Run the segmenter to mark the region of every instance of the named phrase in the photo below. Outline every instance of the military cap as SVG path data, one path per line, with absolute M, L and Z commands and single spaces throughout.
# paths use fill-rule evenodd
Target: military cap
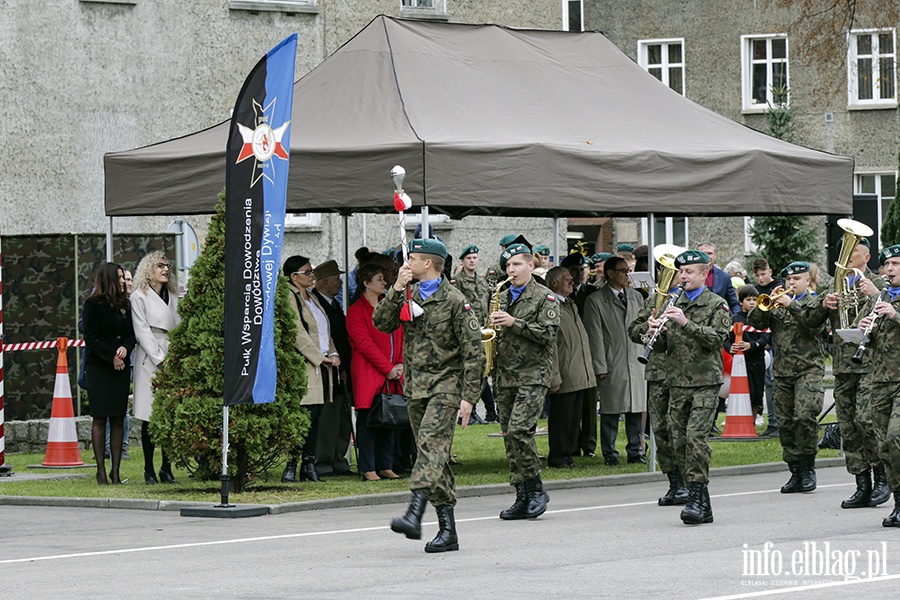
M 531 250 L 527 245 L 520 243 L 516 243 L 508 246 L 500 255 L 500 268 L 505 272 L 507 260 L 516 255 L 521 254 L 531 254 Z
M 585 263 L 585 257 L 581 253 L 577 252 L 573 252 L 564 257 L 560 263 L 560 266 L 565 267 L 580 266 Z
M 430 254 L 439 256 L 442 258 L 446 259 L 448 254 L 446 246 L 440 241 L 436 239 L 414 239 L 409 242 L 409 252 L 411 253 Z
M 857 245 L 861 244 L 871 249 L 871 243 L 867 237 L 862 237 L 859 241 Z M 842 247 L 843 243 L 843 238 L 839 239 L 836 245 L 836 249 L 839 253 Z
M 709 264 L 709 256 L 704 252 L 697 250 L 686 250 L 677 256 L 675 260 L 675 267 L 679 268 L 683 266 L 694 264 Z
M 551 252 L 550 248 L 545 245 L 537 245 L 534 249 L 534 253 L 543 256 L 549 256 Z
M 803 261 L 795 261 L 791 263 L 781 271 L 780 275 L 784 277 L 791 275 L 806 273 L 810 272 L 810 263 Z
M 479 248 L 475 245 L 469 245 L 464 249 L 459 256 L 460 260 L 470 254 L 479 254 Z
M 608 252 L 602 252 L 600 253 L 596 253 L 591 257 L 593 264 L 603 263 L 608 259 L 613 257 L 613 254 Z
M 634 250 L 634 246 L 630 244 L 626 243 L 621 243 L 617 245 L 616 250 L 618 252 L 633 252 Z
M 900 244 L 896 244 L 888 247 L 882 250 L 879 256 L 879 264 L 884 265 L 887 259 L 891 258 L 900 257 Z
M 515 234 L 508 234 L 500 239 L 500 245 L 504 247 L 511 245 L 515 240 L 518 236 Z
M 328 277 L 339 275 L 345 273 L 339 267 L 336 261 L 332 259 L 325 262 L 314 268 L 314 274 L 317 279 L 324 279 Z

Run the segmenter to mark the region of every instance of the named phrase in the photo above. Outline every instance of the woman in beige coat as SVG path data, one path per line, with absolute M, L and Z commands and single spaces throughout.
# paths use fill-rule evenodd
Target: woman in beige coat
M 283 482 L 294 482 L 296 478 L 298 455 L 302 456 L 299 476 L 300 480 L 321 481 L 315 469 L 315 456 L 319 422 L 322 406 L 326 402 L 331 402 L 333 381 L 333 370 L 341 364 L 331 336 L 328 317 L 316 298 L 308 291 L 316 284 L 310 259 L 295 254 L 285 261 L 282 272 L 290 279 L 291 305 L 297 317 L 297 330 L 296 347 L 306 360 L 307 372 L 307 393 L 300 404 L 308 407 L 310 413 L 311 425 L 303 448 L 293 451 L 281 477 Z
M 149 435 L 148 424 L 152 410 L 153 397 L 151 383 L 157 369 L 166 357 L 169 346 L 169 333 L 181 322 L 177 312 L 177 287 L 171 272 L 171 266 L 162 251 L 155 251 L 143 257 L 134 274 L 134 289 L 131 297 L 133 326 L 138 344 L 134 354 L 134 417 L 142 421 L 141 437 L 145 466 L 145 481 L 148 485 L 157 483 L 153 462 L 155 446 Z M 168 458 L 162 452 L 162 463 L 158 480 L 168 483 L 175 483 Z

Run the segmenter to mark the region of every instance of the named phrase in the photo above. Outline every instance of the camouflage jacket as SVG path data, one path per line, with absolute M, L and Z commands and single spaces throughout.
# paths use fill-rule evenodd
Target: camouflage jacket
M 871 373 L 871 353 L 864 353 L 862 364 L 854 364 L 851 360 L 857 349 L 857 344 L 848 344 L 842 340 L 838 334 L 834 333 L 832 337 L 834 346 L 833 353 L 833 373 L 838 374 L 861 373 Z M 868 302 L 868 297 L 856 288 L 852 297 L 855 301 L 848 311 L 848 320 L 850 325 L 866 314 L 864 310 Z M 821 305 L 826 295 L 836 291 L 833 283 L 820 298 L 817 309 L 827 314 L 830 321 L 831 328 L 833 332 L 841 327 L 839 310 L 830 310 Z M 884 285 L 884 278 L 866 269 L 865 278 L 871 280 L 880 291 Z
M 658 338 L 652 354 L 666 350 L 667 383 L 671 386 L 682 387 L 695 387 L 722 384 L 724 369 L 722 354 L 722 346 L 731 329 L 732 321 L 730 309 L 724 299 L 704 288 L 694 301 L 689 301 L 687 295 L 682 295 L 675 305 L 683 310 L 688 322 L 684 327 L 670 320 L 665 324 L 666 330 Z M 646 320 L 643 325 L 638 327 L 638 334 L 647 332 Z
M 473 276 L 468 276 L 462 269 L 455 278 L 451 282 L 463 295 L 467 299 L 475 313 L 481 325 L 484 326 L 486 323 L 487 312 L 490 292 L 486 280 L 476 274 Z
M 629 338 L 634 342 L 645 346 L 649 340 L 647 321 L 655 307 L 655 292 L 651 292 L 649 297 L 643 303 L 640 310 L 628 328 Z M 667 356 L 665 351 L 659 345 L 649 355 L 644 373 L 646 381 L 662 382 L 666 380 L 666 364 Z
M 485 355 L 481 338 L 481 327 L 471 306 L 459 292 L 444 278 L 435 292 L 423 301 L 416 284 L 412 287 L 412 299 L 424 309 L 424 314 L 404 324 L 404 333 L 405 395 L 412 398 L 428 398 L 437 393 L 456 394 L 475 405 L 480 398 L 484 381 Z M 399 292 L 390 287 L 384 299 L 374 308 L 373 319 L 375 327 L 387 334 L 401 327 L 400 313 L 406 298 L 405 292 Z
M 511 295 L 508 288 L 500 293 L 500 309 L 515 317 L 515 324 L 509 327 L 499 327 L 497 333 L 497 355 L 495 361 L 494 380 L 496 387 L 517 387 L 521 385 L 540 385 L 550 387 L 553 372 L 552 359 L 559 327 L 559 304 L 554 293 L 532 279 L 515 302 L 509 305 Z
M 871 355 L 871 381 L 878 383 L 893 383 L 900 382 L 900 295 L 890 303 L 897 312 L 894 319 L 888 319 L 884 314 L 878 317 L 873 328 L 869 334 L 869 340 L 864 355 Z M 856 323 L 871 312 L 879 296 L 870 299 L 866 305 L 865 310 L 860 312 Z
M 500 282 L 506 279 L 506 273 L 500 268 L 499 261 L 488 266 L 484 278 L 489 290 L 493 291 Z
M 826 334 L 827 311 L 821 310 L 819 298 L 808 293 L 803 298 L 791 302 L 787 309 L 780 307 L 765 312 L 755 307 L 748 315 L 747 320 L 748 324 L 759 329 L 771 328 L 774 352 L 773 373 L 775 377 L 793 377 L 808 374 L 824 374 L 824 341 Z

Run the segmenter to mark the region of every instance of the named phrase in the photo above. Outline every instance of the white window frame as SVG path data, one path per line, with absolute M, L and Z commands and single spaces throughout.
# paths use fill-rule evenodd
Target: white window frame
M 401 0 L 401 11 L 420 11 L 438 13 L 445 13 L 445 0 Z
M 848 36 L 848 60 L 847 64 L 848 80 L 848 108 L 853 109 L 865 109 L 894 108 L 898 107 L 897 94 L 897 69 L 896 32 L 895 28 L 880 28 L 876 29 L 869 29 L 851 30 Z M 858 85 L 858 49 L 857 40 L 860 35 L 872 35 L 872 66 L 873 98 L 869 100 L 860 100 Z M 894 73 L 892 91 L 892 97 L 888 99 L 881 99 L 881 80 L 879 76 L 879 59 L 884 56 L 891 56 L 894 61 Z M 891 33 L 892 45 L 888 54 L 884 53 L 879 46 L 879 33 Z
M 275 12 L 298 13 L 318 13 L 317 0 L 229 0 L 228 7 L 231 10 L 239 10 L 257 12 Z
M 648 39 L 638 40 L 638 63 L 641 67 L 649 72 L 651 66 L 649 63 L 648 50 L 649 46 L 654 45 L 662 45 L 662 49 L 661 56 L 662 62 L 659 66 L 662 72 L 662 77 L 661 82 L 674 91 L 684 96 L 686 95 L 685 89 L 686 85 L 685 78 L 685 42 L 684 38 L 667 38 L 665 39 Z M 669 79 L 669 70 L 674 67 L 680 67 L 681 73 L 682 88 L 680 91 L 672 88 Z M 672 44 L 679 44 L 681 47 L 681 63 L 669 63 L 668 46 Z
M 655 239 L 653 244 L 657 245 L 665 243 L 668 244 L 675 244 L 674 239 L 674 217 L 665 217 L 665 222 L 666 240 Z M 645 217 L 641 219 L 641 238 L 643 244 L 649 244 L 648 218 Z M 684 232 L 685 246 L 689 241 L 689 218 L 684 216 Z M 660 219 L 663 217 L 655 217 L 655 219 Z
M 569 6 L 570 0 L 562 0 L 562 31 L 570 31 L 569 26 Z M 584 0 L 578 0 L 580 12 L 581 30 L 579 31 L 584 31 Z
M 318 228 L 321 226 L 321 213 L 286 213 L 284 225 L 286 229 L 293 228 L 305 229 Z
M 742 113 L 763 113 L 769 108 L 769 104 L 774 105 L 772 93 L 772 64 L 784 62 L 787 67 L 787 86 L 790 90 L 791 71 L 790 64 L 790 52 L 788 34 L 778 33 L 776 34 L 758 34 L 741 36 L 742 106 Z M 752 43 L 758 40 L 766 40 L 767 46 L 767 76 L 766 103 L 755 103 L 752 96 L 753 78 L 753 66 L 757 61 L 753 60 Z M 785 58 L 773 59 L 771 49 L 773 39 L 785 39 Z M 790 92 L 787 99 L 790 103 Z
M 890 194 L 883 194 L 881 177 L 887 175 L 893 175 L 896 183 L 898 176 L 898 171 L 882 170 L 874 170 L 870 171 L 858 171 L 854 173 L 854 182 L 853 184 L 854 194 L 870 193 L 862 191 L 862 176 L 871 176 L 875 177 L 875 194 L 878 198 L 877 203 L 877 222 L 879 223 L 878 232 L 879 241 L 881 238 L 881 225 L 884 221 L 885 213 L 884 206 L 885 200 L 890 199 L 888 206 L 892 202 L 897 201 L 896 194 L 896 188 L 892 190 Z
M 754 217 L 744 217 L 744 255 L 747 256 L 751 255 L 757 251 L 758 247 L 752 240 L 750 231 L 755 221 Z

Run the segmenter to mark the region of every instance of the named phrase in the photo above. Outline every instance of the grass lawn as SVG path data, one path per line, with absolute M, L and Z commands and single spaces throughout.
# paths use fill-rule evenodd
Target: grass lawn
M 122 461 L 121 477 L 129 480 L 120 486 L 98 486 L 94 478 L 94 468 L 71 469 L 64 472 L 85 474 L 83 478 L 54 480 L 16 481 L 15 476 L 0 482 L 0 495 L 45 496 L 94 498 L 146 498 L 150 499 L 213 502 L 219 502 L 219 481 L 199 482 L 189 478 L 186 471 L 175 469 L 176 485 L 146 485 L 143 476 L 143 455 L 138 447 L 129 449 L 132 459 Z M 354 476 L 326 477 L 324 483 L 284 484 L 280 482 L 281 466 L 250 483 L 243 493 L 229 495 L 230 502 L 245 504 L 269 504 L 401 491 L 408 490 L 406 480 L 363 482 Z M 462 464 L 454 467 L 457 486 L 508 483 L 508 473 L 502 438 L 486 436 L 499 431 L 499 425 L 489 425 L 473 425 L 464 430 L 457 427 L 453 453 Z M 778 439 L 767 439 L 755 442 L 712 442 L 712 467 L 718 467 L 777 462 L 781 462 L 781 447 Z M 624 424 L 620 424 L 620 430 L 617 442 L 621 463 L 615 467 L 604 466 L 602 458 L 575 457 L 578 468 L 571 470 L 545 468 L 542 473 L 543 480 L 573 479 L 647 471 L 647 465 L 626 464 Z M 13 466 L 14 473 L 50 472 L 26 468 L 30 464 L 40 464 L 44 455 L 30 454 L 6 454 L 6 462 Z M 538 451 L 545 457 L 548 451 L 548 437 L 537 436 Z M 835 450 L 821 450 L 819 457 L 837 457 L 840 453 Z M 92 452 L 84 451 L 81 458 L 86 462 L 93 462 Z M 155 468 L 159 469 L 159 456 L 157 452 Z M 546 427 L 546 420 L 538 425 Z

